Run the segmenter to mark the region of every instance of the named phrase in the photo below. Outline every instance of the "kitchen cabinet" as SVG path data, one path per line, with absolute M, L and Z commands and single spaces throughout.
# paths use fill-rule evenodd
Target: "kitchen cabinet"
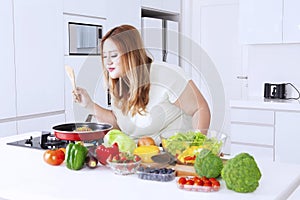
M 162 51 L 163 45 L 163 41 L 162 32 L 158 31 L 162 29 L 162 19 L 153 18 L 147 17 L 143 17 L 142 20 L 142 35 L 144 42 L 145 47 L 146 47 L 151 55 L 154 59 L 155 60 L 162 61 L 163 59 Z
M 17 131 L 16 121 L 12 121 L 10 122 L 6 122 L 0 123 L 0 138 L 8 136 L 14 135 L 18 132 Z
M 276 112 L 275 128 L 276 130 L 275 144 L 276 148 L 275 155 L 275 160 L 280 162 L 284 162 L 295 163 L 300 164 L 299 150 L 300 134 L 300 128 L 299 124 L 300 120 L 300 112 Z
M 63 0 L 63 12 L 66 14 L 74 14 L 82 16 L 98 17 L 105 18 L 108 13 L 107 12 L 107 5 L 108 1 L 104 0 L 85 0 L 84 2 L 80 0 Z
M 15 49 L 16 80 L 17 106 L 17 116 L 31 115 L 64 110 L 64 76 L 63 53 L 63 5 L 61 0 L 47 0 L 43 1 L 35 0 L 30 0 L 26 1 L 20 0 L 14 0 L 14 27 Z
M 179 22 L 177 21 L 169 20 L 161 18 L 151 17 L 142 17 L 142 35 L 146 49 L 148 50 L 155 61 L 165 62 L 176 65 L 179 65 L 179 34 L 178 36 L 179 30 Z
M 283 20 L 283 39 L 284 43 L 299 43 L 300 41 L 300 26 L 299 28 L 300 22 L 300 15 L 299 11 L 300 7 L 300 1 L 298 0 L 284 0 Z
M 143 0 L 141 1 L 142 7 L 150 8 L 158 10 L 167 11 L 176 13 L 180 13 L 181 11 L 181 0 Z
M 124 1 L 118 0 L 109 0 L 111 1 L 107 1 L 107 30 L 109 30 L 114 27 L 123 24 L 129 24 L 134 26 L 138 29 L 142 28 L 141 27 L 141 20 L 140 22 L 141 16 L 141 1 L 139 0 Z
M 300 136 L 300 130 L 299 126 L 300 116 L 300 104 L 295 101 L 284 102 L 275 100 L 271 101 L 266 101 L 263 99 L 256 99 L 240 100 L 234 100 L 230 102 L 231 120 L 231 139 L 232 145 L 231 150 L 234 155 L 238 152 L 245 151 L 252 153 L 256 158 L 261 159 L 272 160 L 276 162 L 282 162 L 296 164 L 300 164 L 300 157 L 298 156 L 297 147 L 299 146 Z
M 251 154 L 258 159 L 270 160 L 270 161 L 274 160 L 274 112 L 269 110 L 249 109 L 231 108 L 230 113 L 231 111 L 231 153 L 236 154 L 242 152 L 247 152 Z
M 15 87 L 16 89 L 15 80 L 14 53 L 13 29 L 13 13 L 12 0 L 1 0 L 0 15 L 0 24 L 4 27 L 0 29 L 0 45 L 1 43 L 0 52 L 0 75 L 1 73 L 0 84 L 1 97 L 0 106 L 0 119 L 11 118 L 16 116 L 16 98 Z
M 65 122 L 65 114 L 61 112 L 60 113 L 54 114 L 51 116 L 41 116 L 37 118 L 25 119 L 19 120 L 17 123 L 18 128 L 18 132 L 19 134 L 26 133 L 32 131 L 48 131 L 52 132 L 52 127 L 55 125 L 61 124 Z
M 239 14 L 240 18 L 239 29 L 240 27 L 240 39 L 241 43 L 246 44 L 259 44 L 282 43 L 291 43 L 300 42 L 300 34 L 299 23 L 300 15 L 298 11 L 300 6 L 300 2 L 297 0 L 240 0 Z

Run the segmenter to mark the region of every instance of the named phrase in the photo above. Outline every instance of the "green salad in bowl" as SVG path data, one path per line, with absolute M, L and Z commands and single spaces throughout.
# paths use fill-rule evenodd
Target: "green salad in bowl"
M 218 156 L 221 152 L 227 137 L 226 134 L 219 131 L 212 130 L 208 130 L 196 131 L 176 131 L 170 134 L 170 132 L 161 134 L 160 136 L 163 149 L 170 154 L 176 158 L 177 162 L 184 164 L 194 164 L 196 156 L 202 149 L 206 149 L 210 150 L 214 154 Z

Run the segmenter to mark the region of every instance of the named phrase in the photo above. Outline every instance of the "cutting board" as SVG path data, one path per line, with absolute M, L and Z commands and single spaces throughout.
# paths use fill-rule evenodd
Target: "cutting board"
M 194 166 L 190 165 L 186 165 L 176 164 L 174 168 L 176 172 L 176 176 L 197 176 L 196 172 L 195 171 Z
M 197 176 L 196 171 L 195 173 L 195 169 L 193 165 L 188 165 L 176 164 L 175 167 L 173 166 L 176 172 L 176 176 Z M 225 164 L 227 160 L 222 158 L 223 164 Z

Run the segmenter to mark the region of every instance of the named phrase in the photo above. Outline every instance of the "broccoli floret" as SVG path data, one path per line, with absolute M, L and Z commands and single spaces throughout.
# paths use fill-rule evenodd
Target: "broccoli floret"
M 228 160 L 225 164 L 224 167 L 221 172 L 221 175 L 226 184 L 227 188 L 234 191 L 242 193 L 254 192 L 259 185 L 259 181 L 261 177 L 261 173 L 254 158 L 250 155 L 247 153 L 240 153 L 233 158 Z
M 215 178 L 219 176 L 223 167 L 223 163 L 220 157 L 214 154 L 209 150 L 205 149 L 204 149 L 196 156 L 195 165 L 194 163 L 195 172 L 200 176 L 205 176 L 208 178 Z

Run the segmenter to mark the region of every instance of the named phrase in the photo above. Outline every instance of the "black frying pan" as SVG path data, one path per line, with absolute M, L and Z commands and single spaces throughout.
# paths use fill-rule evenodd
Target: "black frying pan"
M 53 127 L 52 128 L 54 132 L 55 137 L 62 140 L 75 141 L 89 141 L 103 139 L 103 138 L 108 131 L 112 129 L 112 125 L 107 123 L 100 123 L 85 122 L 81 123 L 69 123 L 65 124 L 57 125 Z M 83 131 L 78 129 L 84 129 L 92 129 L 90 130 L 85 130 Z

